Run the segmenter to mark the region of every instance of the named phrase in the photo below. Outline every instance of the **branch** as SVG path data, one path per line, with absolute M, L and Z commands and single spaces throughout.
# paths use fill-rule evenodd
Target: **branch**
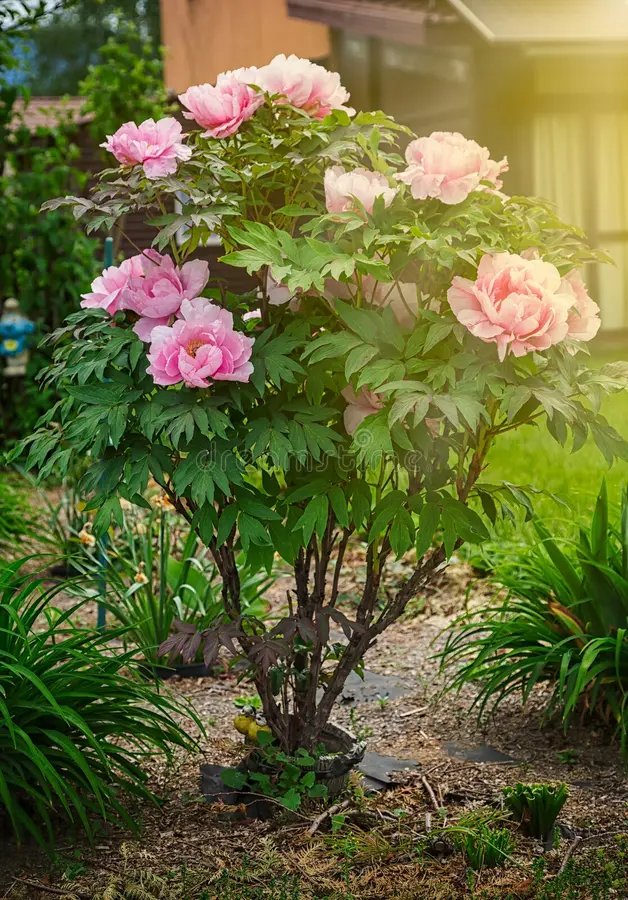
M 80 892 L 69 890 L 64 890 L 25 879 L 16 876 L 14 880 L 17 882 L 34 889 L 56 896 L 68 898 L 79 898 L 79 900 L 89 900 L 90 895 Z
M 440 808 L 439 804 L 433 790 L 426 777 L 423 774 L 420 779 L 434 808 L 435 812 L 439 812 Z
M 573 855 L 579 844 L 582 840 L 582 836 L 576 836 L 576 837 L 569 846 L 564 856 L 560 866 L 558 870 L 557 876 L 561 875 L 565 869 L 569 861 Z
M 325 820 L 332 817 L 348 807 L 351 801 L 347 799 L 337 804 L 333 805 L 327 809 L 315 819 L 313 821 L 307 832 L 307 837 L 312 837 Z
M 336 603 L 339 590 L 339 581 L 343 562 L 346 550 L 351 533 L 350 529 L 344 529 L 342 538 L 339 545 L 337 557 L 335 562 L 335 566 L 329 605 L 333 608 Z

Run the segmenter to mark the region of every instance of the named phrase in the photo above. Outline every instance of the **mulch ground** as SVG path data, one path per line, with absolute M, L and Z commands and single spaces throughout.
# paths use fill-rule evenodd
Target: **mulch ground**
M 479 725 L 470 709 L 475 694 L 470 687 L 458 695 L 446 694 L 435 654 L 444 642 L 443 633 L 466 604 L 477 602 L 488 590 L 464 564 L 449 569 L 436 589 L 414 603 L 409 615 L 386 632 L 364 660 L 367 669 L 403 681 L 409 693 L 392 700 L 337 707 L 335 722 L 368 735 L 368 750 L 418 761 L 419 768 L 402 772 L 395 789 L 367 799 L 354 782 L 344 826 L 333 834 L 325 821 L 311 837 L 307 832 L 320 810 L 302 810 L 296 815 L 281 813 L 268 822 L 226 820 L 223 809 L 199 797 L 199 763 L 233 763 L 243 754 L 242 738 L 233 730 L 234 699 L 251 691 L 233 675 L 199 680 L 172 679 L 165 687 L 190 701 L 208 730 L 198 754 L 180 756 L 168 768 L 155 759 L 150 763 L 152 785 L 163 805 L 135 810 L 142 830 L 135 838 L 112 829 L 103 830 L 91 848 L 81 838 L 61 837 L 53 863 L 32 846 L 18 848 L 0 837 L 0 897 L 18 898 L 70 895 L 81 898 L 117 897 L 116 879 L 144 880 L 145 897 L 128 892 L 129 898 L 229 898 L 266 896 L 276 878 L 294 875 L 301 892 L 268 894 L 286 900 L 324 897 L 360 900 L 478 897 L 496 898 L 541 896 L 530 880 L 534 864 L 543 854 L 548 884 L 571 849 L 575 856 L 616 845 L 618 832 L 628 831 L 628 787 L 618 745 L 610 734 L 594 722 L 577 723 L 565 733 L 559 721 L 542 722 L 545 696 L 539 688 L 523 710 L 517 697 L 509 698 L 489 721 Z M 545 850 L 539 843 L 519 836 L 509 866 L 472 875 L 448 838 L 429 849 L 434 832 L 472 810 L 499 813 L 500 788 L 510 783 L 559 780 L 568 782 L 571 795 L 560 817 L 563 838 L 555 849 Z M 363 570 L 363 551 L 356 546 L 343 569 L 342 595 L 349 609 Z M 512 761 L 478 762 L 458 757 L 485 744 Z M 281 577 L 273 589 L 272 608 L 279 609 L 290 581 Z M 220 886 L 220 873 L 228 870 L 237 890 L 231 894 Z M 84 625 L 95 617 L 95 608 L 85 607 L 81 613 Z M 402 562 L 391 573 L 391 585 L 405 574 Z M 602 896 L 626 898 L 628 891 L 612 889 Z M 583 883 L 581 897 L 598 897 Z M 428 854 L 418 855 L 418 846 L 428 847 Z

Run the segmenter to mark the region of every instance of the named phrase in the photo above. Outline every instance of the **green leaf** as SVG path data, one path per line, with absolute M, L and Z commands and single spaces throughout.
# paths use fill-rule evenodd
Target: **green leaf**
M 357 388 L 366 387 L 370 389 L 375 389 L 381 386 L 386 382 L 402 380 L 406 373 L 405 365 L 397 360 L 387 359 L 378 359 L 364 367 L 357 383 Z
M 304 540 L 304 544 L 308 545 L 314 531 L 321 539 L 327 526 L 329 503 L 327 496 L 323 495 L 319 495 L 310 500 L 295 526 L 295 530 L 299 528 L 303 528 Z
M 484 523 L 480 517 L 474 510 L 452 497 L 448 496 L 442 496 L 441 503 L 442 510 L 447 512 L 452 521 L 452 526 L 456 533 L 456 537 L 460 537 L 464 540 L 474 543 L 489 539 L 490 535 Z
M 386 494 L 373 510 L 373 522 L 370 529 L 368 537 L 368 544 L 372 543 L 386 528 L 406 502 L 406 494 L 402 491 L 398 490 L 394 490 Z
M 239 512 L 239 508 L 237 503 L 229 503 L 223 510 L 219 518 L 216 539 L 218 546 L 222 546 L 226 541 L 236 523 Z
M 365 480 L 357 479 L 352 482 L 350 487 L 351 497 L 351 511 L 353 523 L 356 529 L 360 529 L 367 521 L 370 518 L 372 499 L 371 489 Z
M 109 437 L 111 442 L 114 447 L 118 447 L 125 431 L 129 409 L 128 404 L 122 404 L 112 408 L 109 412 L 107 419 L 109 430 Z
M 417 556 L 420 560 L 432 545 L 434 536 L 438 527 L 440 519 L 440 509 L 438 505 L 432 502 L 427 502 L 422 508 L 419 517 L 419 525 L 416 536 L 416 548 Z
M 354 433 L 351 448 L 355 453 L 358 462 L 374 467 L 382 462 L 384 457 L 393 453 L 393 445 L 385 411 L 381 413 L 367 416 L 360 424 Z
M 289 565 L 293 565 L 298 552 L 298 546 L 295 548 L 295 540 L 293 534 L 282 523 L 276 522 L 269 522 L 269 531 L 274 548 Z
M 389 413 L 388 420 L 389 426 L 392 428 L 395 423 L 404 420 L 409 412 L 416 408 L 418 411 L 420 421 L 422 421 L 429 408 L 430 402 L 428 397 L 424 394 L 410 393 L 405 393 L 398 396 L 395 400 Z M 417 417 L 417 413 L 415 411 L 415 421 Z
M 391 546 L 398 560 L 411 548 L 414 540 L 415 532 L 412 520 L 408 512 L 404 509 L 399 512 L 394 519 L 391 527 L 389 537 Z
M 67 392 L 72 398 L 84 403 L 97 405 L 110 406 L 114 406 L 119 403 L 123 396 L 127 393 L 127 389 L 123 386 L 110 383 L 80 386 L 69 384 L 66 388 Z M 136 398 L 139 392 L 133 392 Z M 126 396 L 125 399 L 131 399 Z
M 345 376 L 348 382 L 354 373 L 358 371 L 375 356 L 377 355 L 378 351 L 376 347 L 367 344 L 356 347 L 348 354 L 345 365 Z
M 342 488 L 334 484 L 329 490 L 328 494 L 332 509 L 337 520 L 341 527 L 348 528 L 350 523 L 349 514 L 346 498 Z
M 454 327 L 454 323 L 444 322 L 432 324 L 429 328 L 423 349 L 423 353 L 427 354 L 432 348 L 436 346 L 449 336 Z
M 251 543 L 261 546 L 270 544 L 270 538 L 266 530 L 258 520 L 244 513 L 240 513 L 238 523 L 239 531 L 243 549 L 247 549 Z
M 226 786 L 238 791 L 243 789 L 247 783 L 247 774 L 234 769 L 228 768 L 221 771 L 221 776 L 222 780 Z
M 298 810 L 301 804 L 301 796 L 295 788 L 292 788 L 280 798 L 282 803 L 287 809 L 294 811 Z
M 367 343 L 376 345 L 379 333 L 378 315 L 368 310 L 358 309 L 347 304 L 340 300 L 335 301 L 336 310 L 341 319 L 345 322 L 352 331 Z

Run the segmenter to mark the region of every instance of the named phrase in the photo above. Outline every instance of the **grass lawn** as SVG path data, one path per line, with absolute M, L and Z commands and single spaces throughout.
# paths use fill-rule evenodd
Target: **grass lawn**
M 619 461 L 610 469 L 592 440 L 576 454 L 569 453 L 569 446 L 563 448 L 552 438 L 545 427 L 529 426 L 502 436 L 490 452 L 487 476 L 491 482 L 506 480 L 516 484 L 529 484 L 557 495 L 569 503 L 577 515 L 586 513 L 594 503 L 602 478 L 606 477 L 611 497 L 617 498 L 620 485 L 628 482 L 628 462 Z M 606 398 L 602 411 L 608 420 L 624 437 L 628 438 L 628 392 Z M 570 513 L 547 497 L 537 497 L 535 503 L 536 512 L 543 517 L 569 517 Z M 591 358 L 591 367 L 598 368 L 605 363 L 618 359 L 628 359 L 628 347 L 625 352 L 598 353 Z

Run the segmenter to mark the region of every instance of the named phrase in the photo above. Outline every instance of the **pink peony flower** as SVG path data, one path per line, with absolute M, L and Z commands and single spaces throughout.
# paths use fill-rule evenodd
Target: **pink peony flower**
M 437 198 L 446 204 L 457 204 L 466 199 L 471 192 L 482 187 L 481 182 L 489 180 L 496 190 L 503 186 L 499 176 L 509 168 L 506 157 L 499 162 L 491 160 L 489 150 L 472 140 L 465 139 L 460 133 L 435 132 L 428 136 L 411 141 L 406 151 L 407 169 L 395 176 L 398 180 L 410 185 L 412 196 L 416 199 Z
M 219 75 L 216 85 L 204 84 L 191 87 L 179 96 L 179 100 L 190 111 L 183 114 L 186 118 L 195 120 L 200 126 L 206 129 L 203 133 L 204 137 L 223 138 L 229 137 L 237 132 L 242 124 L 253 116 L 256 111 L 264 102 L 264 94 L 249 86 L 248 81 L 249 76 L 254 74 L 255 70 L 242 69 L 235 72 L 227 72 Z
M 568 332 L 568 312 L 574 301 L 574 295 L 568 293 L 559 273 L 554 265 L 537 259 L 525 259 L 516 254 L 501 253 L 482 257 L 475 282 L 458 276 L 454 278 L 448 293 L 448 301 L 455 315 L 473 334 L 486 342 L 496 343 L 500 360 L 509 352 L 518 357 L 535 350 L 544 350 L 564 339 Z
M 185 161 L 189 159 L 192 151 L 182 143 L 184 137 L 181 124 L 173 117 L 167 117 L 155 122 L 152 118 L 144 121 L 139 126 L 132 122 L 125 123 L 112 135 L 107 136 L 107 141 L 100 145 L 115 156 L 116 160 L 123 166 L 131 166 L 142 164 L 147 178 L 154 179 L 176 172 L 178 161 Z
M 284 284 L 276 280 L 268 270 L 266 277 L 265 289 L 269 304 L 273 306 L 280 306 L 288 303 L 290 310 L 295 312 L 300 309 L 300 299 Z
M 601 325 L 600 312 L 600 307 L 588 294 L 586 286 L 583 281 L 581 273 L 578 269 L 573 269 L 562 280 L 561 289 L 565 294 L 572 295 L 576 299 L 569 311 L 567 320 L 568 328 L 567 337 L 574 340 L 583 341 L 589 341 L 595 337 Z
M 482 181 L 489 181 L 493 186 L 494 192 L 500 192 L 504 184 L 500 176 L 509 170 L 508 160 L 505 156 L 502 160 L 496 161 L 489 159 L 482 176 Z
M 350 96 L 340 82 L 340 76 L 309 60 L 292 55 L 288 57 L 280 53 L 267 65 L 258 70 L 256 83 L 262 90 L 272 94 L 280 94 L 286 98 L 286 102 L 309 113 L 312 117 L 322 119 L 333 110 L 342 110 L 351 115 L 355 113 L 353 109 L 344 105 Z
M 170 385 L 182 382 L 189 387 L 207 388 L 211 380 L 248 382 L 253 369 L 250 359 L 254 340 L 234 330 L 232 314 L 202 298 L 194 300 L 184 300 L 181 306 L 181 318 L 171 326 L 159 326 L 153 329 L 148 357 L 150 365 L 147 371 L 158 385 Z
M 376 393 L 362 388 L 357 396 L 350 384 L 341 392 L 348 405 L 345 409 L 343 417 L 344 425 L 348 434 L 353 435 L 357 428 L 366 417 L 379 411 L 384 405 Z
M 142 261 L 142 276 L 130 278 L 122 298 L 122 308 L 130 310 L 138 314 L 140 318 L 133 329 L 143 341 L 151 340 L 151 332 L 156 326 L 168 324 L 171 315 L 178 313 L 184 300 L 192 300 L 198 298 L 209 278 L 208 262 L 200 260 L 194 260 L 186 263 L 180 268 L 176 267 L 170 257 L 161 255 L 155 251 L 149 250 L 144 255 Z
M 385 206 L 389 206 L 398 190 L 389 186 L 387 178 L 383 175 L 363 168 L 357 168 L 348 172 L 341 166 L 334 166 L 326 170 L 324 180 L 326 204 L 329 213 L 339 213 L 351 210 L 361 210 L 356 200 L 360 202 L 368 214 L 372 214 L 375 200 L 379 196 L 383 196 Z
M 127 286 L 130 278 L 143 275 L 142 258 L 140 254 L 136 256 L 125 260 L 118 266 L 111 266 L 103 270 L 102 274 L 95 279 L 91 285 L 91 293 L 82 294 L 81 308 L 103 308 L 112 315 L 121 308 L 122 298 L 123 293 Z
M 273 278 L 269 271 L 267 272 L 265 285 L 265 289 L 269 304 L 275 306 L 279 306 L 291 302 L 293 298 L 293 294 L 287 286 Z

